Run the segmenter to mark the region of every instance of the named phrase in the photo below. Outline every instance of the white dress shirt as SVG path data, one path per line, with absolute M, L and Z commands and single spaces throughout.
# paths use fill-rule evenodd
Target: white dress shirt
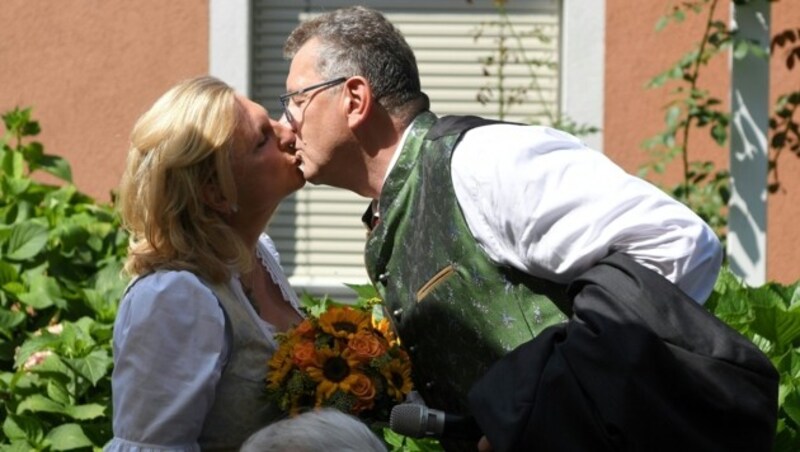
M 722 260 L 722 248 L 716 236 L 707 224 L 688 208 L 648 182 L 627 173 L 601 153 L 589 148 L 573 136 L 548 127 L 495 124 L 467 130 L 452 157 L 451 172 L 456 196 L 470 230 L 481 247 L 495 263 L 512 267 L 532 275 L 565 284 L 611 252 L 622 252 L 644 266 L 657 272 L 674 283 L 697 302 L 703 303 L 712 291 Z M 399 154 L 407 133 L 394 153 Z
M 114 355 L 115 365 L 112 378 L 113 418 L 114 439 L 106 446 L 105 451 L 200 451 L 197 442 L 206 414 L 213 404 L 215 388 L 227 359 L 230 346 L 225 333 L 225 315 L 213 292 L 192 273 L 184 271 L 159 271 L 145 276 L 130 287 L 120 304 L 114 328 Z M 261 262 L 281 290 L 285 301 L 300 312 L 297 298 L 279 264 L 278 255 L 273 243 L 266 235 L 262 235 L 256 250 Z M 277 346 L 274 340 L 275 328 L 261 319 L 249 303 L 238 281 L 238 274 L 229 283 L 232 290 L 257 321 L 274 350 Z

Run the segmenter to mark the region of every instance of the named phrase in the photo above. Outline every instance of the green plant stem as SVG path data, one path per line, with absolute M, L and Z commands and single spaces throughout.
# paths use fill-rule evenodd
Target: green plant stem
M 545 113 L 551 124 L 555 124 L 558 118 L 554 116 L 543 96 L 543 91 L 538 81 L 538 77 L 533 69 L 533 65 L 529 63 L 529 60 L 525 52 L 525 47 L 519 33 L 516 32 L 508 16 L 507 12 L 503 6 L 498 6 L 502 20 L 504 20 L 511 31 L 511 35 L 515 40 L 517 44 L 517 50 L 526 64 L 529 75 L 531 78 L 531 86 L 534 90 Z
M 498 52 L 499 52 L 498 69 L 498 97 L 499 101 L 498 104 L 499 112 L 498 116 L 500 120 L 504 120 L 506 107 L 505 106 L 505 75 L 504 71 L 507 59 L 507 49 L 505 45 L 505 27 L 502 23 L 500 27 L 499 45 Z
M 719 0 L 711 0 L 711 4 L 707 18 L 705 28 L 699 48 L 690 76 L 690 96 L 692 96 L 696 89 L 700 70 L 700 65 L 703 59 L 704 52 L 711 32 L 714 13 Z M 682 147 L 683 180 L 684 188 L 683 193 L 684 203 L 689 204 L 689 187 L 690 183 L 689 176 L 689 164 L 688 147 L 689 135 L 692 121 L 689 115 L 683 127 L 682 136 L 683 134 Z

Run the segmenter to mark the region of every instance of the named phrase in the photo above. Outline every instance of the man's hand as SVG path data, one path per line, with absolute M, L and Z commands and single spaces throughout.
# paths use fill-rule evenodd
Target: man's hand
M 481 452 L 490 452 L 493 450 L 486 436 L 482 436 L 478 443 L 478 451 Z

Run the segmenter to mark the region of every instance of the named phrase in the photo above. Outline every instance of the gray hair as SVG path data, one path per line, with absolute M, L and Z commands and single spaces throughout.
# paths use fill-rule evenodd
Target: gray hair
M 379 12 L 362 6 L 356 6 L 340 9 L 324 14 L 298 25 L 288 37 L 284 47 L 284 58 L 291 59 L 304 44 L 314 38 L 319 39 L 320 47 L 316 68 L 319 74 L 326 78 L 362 76 L 368 81 L 376 99 L 390 114 L 409 120 L 418 113 L 429 108 L 428 98 L 421 90 L 419 74 L 414 53 L 399 30 Z
M 383 443 L 365 424 L 355 417 L 332 408 L 325 408 L 307 412 L 292 418 L 285 419 L 263 428 L 251 436 L 241 447 L 240 452 L 323 452 L 330 451 L 355 452 L 386 452 L 387 448 Z

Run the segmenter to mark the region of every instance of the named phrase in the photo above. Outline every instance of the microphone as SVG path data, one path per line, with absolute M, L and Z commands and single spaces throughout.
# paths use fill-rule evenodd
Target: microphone
M 419 404 L 405 403 L 394 406 L 390 415 L 390 428 L 397 433 L 408 437 L 419 438 L 430 437 L 439 439 L 443 438 L 479 441 L 482 435 L 480 427 L 472 416 L 463 416 L 450 414 Z

